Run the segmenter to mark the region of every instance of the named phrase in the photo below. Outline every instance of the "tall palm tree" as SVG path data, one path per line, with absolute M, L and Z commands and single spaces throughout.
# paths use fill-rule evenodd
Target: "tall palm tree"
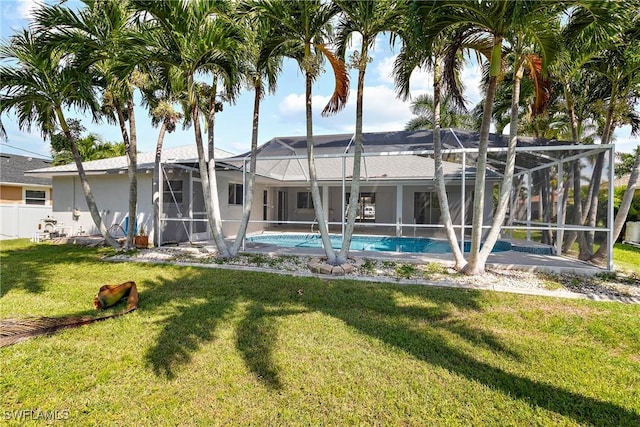
M 280 29 L 280 42 L 291 45 L 295 54 L 290 54 L 298 63 L 305 76 L 305 88 L 307 155 L 311 193 L 316 217 L 328 263 L 336 266 L 338 258 L 331 244 L 319 189 L 315 165 L 312 113 L 312 84 L 321 71 L 321 62 L 324 57 L 330 62 L 334 73 L 336 85 L 333 95 L 323 111 L 323 115 L 333 114 L 343 108 L 347 101 L 349 77 L 344 63 L 331 52 L 326 45 L 329 38 L 330 23 L 338 12 L 337 6 L 331 3 L 315 0 L 297 2 L 277 0 L 267 0 L 254 5 L 259 13 L 271 21 L 271 25 Z
M 161 163 L 164 138 L 166 133 L 172 133 L 176 128 L 178 123 L 183 117 L 182 113 L 176 111 L 173 105 L 170 101 L 170 96 L 159 100 L 155 106 L 151 109 L 150 113 L 152 117 L 152 125 L 160 127 L 156 144 L 154 163 L 154 173 L 152 181 L 152 200 L 154 213 L 153 218 L 153 229 L 154 231 L 153 242 L 155 246 L 159 246 L 160 242 L 160 195 L 162 178 Z
M 277 31 L 269 26 L 267 20 L 259 16 L 248 16 L 247 23 L 253 29 L 249 34 L 251 39 L 248 44 L 249 48 L 246 64 L 248 68 L 245 75 L 247 83 L 254 91 L 251 149 L 251 155 L 249 165 L 249 174 L 244 193 L 244 206 L 240 226 L 234 242 L 230 250 L 232 256 L 237 255 L 239 251 L 246 232 L 253 204 L 256 171 L 260 108 L 261 102 L 267 92 L 274 93 L 277 87 L 277 77 L 281 73 L 283 59 L 287 46 L 272 42 Z
M 431 118 L 432 120 L 436 192 L 440 206 L 441 218 L 452 253 L 456 269 L 460 270 L 467 264 L 455 232 L 451 216 L 443 169 L 443 155 L 440 132 L 441 128 L 442 92 L 446 90 L 447 95 L 455 109 L 466 111 L 465 102 L 462 94 L 463 90 L 459 77 L 462 64 L 460 51 L 470 49 L 477 51 L 479 55 L 491 56 L 492 44 L 484 37 L 478 37 L 474 32 L 445 30 L 435 37 L 429 37 L 432 30 L 431 16 L 428 5 L 416 2 L 410 10 L 410 15 L 402 35 L 404 45 L 394 65 L 394 71 L 397 91 L 403 99 L 408 99 L 410 77 L 414 70 L 419 67 L 433 71 L 433 101 Z
M 632 125 L 632 132 L 635 136 L 640 135 L 640 123 L 639 116 L 634 107 L 640 99 L 640 32 L 638 28 L 640 21 L 638 14 L 640 10 L 640 5 L 637 5 L 630 17 L 630 25 L 617 44 L 589 62 L 587 66 L 606 79 L 610 90 L 605 126 L 601 139 L 602 143 L 608 143 L 616 125 L 628 123 Z M 617 239 L 622 229 L 632 202 L 640 173 L 640 155 L 636 149 L 636 156 L 627 187 L 613 224 L 612 241 Z M 609 245 L 601 245 L 591 260 L 600 263 L 609 253 Z M 616 117 L 616 111 L 623 111 L 623 117 Z
M 437 37 L 446 29 L 465 29 L 468 33 L 483 34 L 492 39 L 492 48 L 489 64 L 489 78 L 485 98 L 476 169 L 483 172 L 487 166 L 487 157 L 490 125 L 497 85 L 502 68 L 504 41 L 508 40 L 510 46 L 517 42 L 517 37 L 525 37 L 536 42 L 544 61 L 553 51 L 552 41 L 545 32 L 537 33 L 538 27 L 530 23 L 542 24 L 540 16 L 549 16 L 547 10 L 551 9 L 554 13 L 561 3 L 554 6 L 545 1 L 495 1 L 488 0 L 480 2 L 454 1 L 423 7 L 418 5 L 418 12 L 429 25 L 430 38 Z M 481 173 L 476 175 L 471 244 L 468 261 L 462 271 L 467 274 L 479 274 L 484 272 L 486 261 L 497 239 L 506 211 L 515 163 L 515 150 L 517 139 L 511 135 L 508 149 L 503 184 L 503 190 L 500 195 L 499 206 L 494 215 L 492 225 L 483 243 L 485 176 Z
M 592 1 L 578 2 L 567 11 L 567 19 L 563 20 L 563 26 L 560 34 L 563 48 L 550 68 L 552 77 L 562 85 L 566 113 L 568 117 L 573 144 L 588 143 L 585 137 L 583 125 L 592 111 L 595 104 L 590 99 L 594 84 L 592 76 L 584 72 L 584 65 L 595 55 L 604 49 L 621 34 L 621 26 L 624 22 L 624 12 L 630 5 L 618 2 Z M 583 204 L 581 186 L 581 178 L 579 161 L 575 161 L 572 166 L 573 184 L 573 222 L 578 225 L 584 224 L 593 205 L 592 201 L 597 195 L 597 190 L 590 189 Z M 568 250 L 577 236 L 579 244 L 579 259 L 589 259 L 592 250 L 584 232 L 572 232 L 563 244 L 563 250 Z M 592 180 L 590 185 L 593 189 L 597 180 Z
M 218 193 L 215 183 L 215 159 L 210 157 L 208 162 L 204 147 L 201 126 L 200 101 L 197 88 L 199 73 L 223 72 L 230 76 L 243 53 L 243 36 L 239 26 L 225 18 L 224 13 L 225 3 L 196 0 L 188 2 L 132 0 L 132 4 L 141 14 L 141 19 L 153 26 L 146 32 L 145 53 L 145 60 L 157 64 L 166 76 L 165 80 L 169 81 L 168 75 L 172 73 L 172 78 L 182 80 L 185 86 L 186 111 L 193 126 L 198 157 L 199 168 L 208 220 L 220 257 L 229 259 L 230 255 L 224 236 L 219 209 Z
M 96 226 L 109 245 L 119 249 L 119 245 L 109 233 L 103 222 L 84 169 L 76 141 L 70 131 L 64 112 L 64 108 L 74 108 L 83 112 L 90 111 L 97 120 L 98 107 L 95 97 L 95 87 L 89 70 L 72 67 L 62 51 L 46 43 L 27 30 L 12 36 L 7 44 L 0 44 L 0 115 L 13 111 L 17 114 L 19 128 L 29 130 L 34 124 L 45 138 L 50 138 L 58 127 L 67 137 L 77 168 L 86 202 L 91 216 Z
M 118 124 L 126 150 L 128 166 L 129 192 L 129 218 L 137 218 L 137 137 L 133 90 L 145 80 L 144 75 L 136 69 L 138 56 L 129 53 L 143 44 L 133 19 L 133 10 L 127 1 L 115 0 L 82 0 L 83 7 L 76 11 L 63 5 L 55 5 L 42 8 L 36 14 L 37 29 L 46 33 L 48 40 L 67 50 L 74 55 L 74 62 L 83 67 L 90 67 L 100 75 L 103 91 L 103 114 L 110 123 Z M 132 247 L 136 220 L 131 220 L 128 225 L 126 247 Z
M 360 50 L 355 52 L 352 59 L 352 66 L 358 70 L 356 109 L 355 141 L 352 179 L 350 189 L 350 199 L 348 203 L 347 219 L 342 242 L 342 246 L 336 262 L 340 264 L 347 262 L 348 255 L 355 224 L 359 204 L 363 127 L 363 100 L 365 75 L 367 66 L 372 60 L 368 52 L 375 46 L 376 37 L 379 33 L 397 30 L 405 9 L 403 2 L 392 0 L 334 0 L 341 12 L 338 28 L 338 55 L 344 60 L 349 45 L 353 34 L 358 33 L 361 37 L 361 43 Z

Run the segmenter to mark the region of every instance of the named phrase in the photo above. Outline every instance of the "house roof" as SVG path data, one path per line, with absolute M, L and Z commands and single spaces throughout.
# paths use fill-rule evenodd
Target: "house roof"
M 418 131 L 400 131 L 363 133 L 363 153 L 392 153 L 433 151 L 433 130 L 420 130 Z M 291 137 L 276 137 L 259 147 L 258 152 L 259 157 L 306 155 L 307 140 L 305 136 L 295 136 Z M 313 135 L 314 151 L 316 155 L 352 153 L 354 148 L 353 134 L 336 134 L 334 135 Z M 480 132 L 454 129 L 442 129 L 441 134 L 441 142 L 444 149 L 464 149 L 477 150 L 479 146 Z M 530 137 L 519 136 L 517 145 L 520 147 L 561 146 L 571 143 L 553 140 L 538 139 Z M 508 146 L 509 139 L 508 135 L 494 134 L 489 134 L 489 146 L 495 148 L 504 148 Z M 239 158 L 248 156 L 250 152 L 235 156 Z
M 361 175 L 362 179 L 392 180 L 411 179 L 433 179 L 435 170 L 433 157 L 433 131 L 421 130 L 415 131 L 373 132 L 363 134 L 363 153 Z M 263 176 L 284 181 L 308 181 L 308 167 L 306 159 L 307 147 L 307 136 L 275 137 L 257 149 L 257 174 Z M 353 134 L 335 134 L 333 135 L 314 135 L 313 142 L 317 175 L 319 180 L 341 180 L 343 173 L 341 157 L 345 157 L 345 173 L 348 177 L 352 171 L 352 157 L 355 146 Z M 472 159 L 478 151 L 480 132 L 447 129 L 440 132 L 443 150 L 456 150 L 469 152 L 466 171 L 467 176 L 472 177 L 476 174 Z M 451 155 L 443 163 L 445 179 L 460 179 L 462 175 L 462 162 L 459 156 Z M 562 146 L 567 144 L 559 141 L 544 140 L 527 137 L 518 137 L 518 147 Z M 495 134 L 489 134 L 489 147 L 503 149 L 508 146 L 509 136 Z M 251 156 L 249 152 L 221 161 L 240 168 L 245 160 Z M 488 178 L 498 178 L 501 167 L 497 166 L 484 172 Z M 523 153 L 518 160 L 523 163 L 527 162 L 538 165 L 540 161 L 529 158 Z M 504 159 L 504 153 L 496 153 L 492 156 L 498 166 Z
M 25 172 L 34 169 L 47 167 L 51 165 L 51 160 L 25 156 L 1 153 L 0 156 L 0 181 L 2 184 L 17 185 L 26 185 L 51 186 L 51 178 L 36 177 L 25 175 Z
M 395 155 L 393 156 L 371 156 L 363 157 L 361 163 L 361 179 L 382 181 L 387 180 L 414 180 L 435 179 L 435 161 L 429 157 L 414 155 Z M 291 159 L 284 159 L 275 159 L 259 160 L 256 164 L 256 174 L 263 177 L 290 182 L 309 182 L 308 163 L 306 159 L 295 158 Z M 353 171 L 353 157 L 344 157 L 344 170 L 342 159 L 335 157 L 318 157 L 315 161 L 316 175 L 319 181 L 341 181 L 344 175 L 346 179 L 351 179 Z M 459 179 L 462 175 L 462 165 L 444 161 L 443 166 L 444 177 L 450 179 Z M 243 166 L 236 160 L 223 160 L 224 163 L 229 163 L 239 168 Z M 475 168 L 467 168 L 467 176 L 472 177 L 475 173 Z
M 84 169 L 87 174 L 111 174 L 124 173 L 128 169 L 126 156 L 116 157 L 98 160 L 83 162 Z M 163 149 L 162 154 L 162 162 L 167 163 L 182 163 L 197 164 L 198 159 L 197 150 L 195 145 L 188 145 L 184 146 Z M 74 162 L 70 164 L 45 168 L 29 170 L 29 174 L 33 176 L 44 176 L 48 177 L 77 174 L 77 168 Z M 154 168 L 155 156 L 155 151 L 139 153 L 137 157 L 137 166 L 139 171 L 144 170 L 151 170 Z M 226 158 L 232 156 L 233 154 L 224 150 L 216 149 L 215 152 L 216 159 Z

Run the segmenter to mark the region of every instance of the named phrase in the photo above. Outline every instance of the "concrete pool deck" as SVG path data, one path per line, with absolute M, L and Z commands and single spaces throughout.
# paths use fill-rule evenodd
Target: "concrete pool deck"
M 544 273 L 590 275 L 607 272 L 609 270 L 576 259 L 563 256 L 525 252 L 513 250 L 493 253 L 489 256 L 486 267 L 490 269 L 509 269 Z M 427 254 L 363 251 L 350 251 L 353 256 L 383 260 L 403 261 L 417 263 L 426 263 L 436 261 L 444 263 L 453 263 L 453 256 L 449 253 L 440 254 L 432 253 Z M 274 255 L 324 256 L 324 250 L 320 248 L 281 247 L 269 244 L 246 242 L 243 252 L 260 253 Z M 101 236 L 78 236 L 71 238 L 62 238 L 54 240 L 55 243 L 65 243 L 97 246 L 103 243 Z M 164 247 L 200 247 L 212 252 L 217 249 L 214 240 L 205 240 L 192 243 L 186 242 L 175 245 L 168 245 Z M 518 240 L 509 240 L 515 245 L 521 245 L 525 244 L 532 247 L 545 246 L 538 243 Z
M 591 275 L 608 272 L 607 270 L 589 263 L 563 256 L 533 253 L 512 250 L 493 253 L 488 257 L 487 268 L 504 269 L 513 269 L 534 272 L 565 274 Z M 410 253 L 363 251 L 350 251 L 350 254 L 358 257 L 419 263 L 426 263 L 436 261 L 446 263 L 453 263 L 452 254 L 448 253 L 439 254 L 435 253 L 422 254 Z M 247 252 L 275 255 L 291 255 L 324 256 L 324 250 L 319 248 L 281 247 L 270 244 L 247 242 L 244 249 Z M 215 242 L 201 242 L 208 249 L 215 250 Z M 527 242 L 533 245 L 540 245 L 533 242 Z M 518 241 L 514 244 L 522 244 L 522 241 Z

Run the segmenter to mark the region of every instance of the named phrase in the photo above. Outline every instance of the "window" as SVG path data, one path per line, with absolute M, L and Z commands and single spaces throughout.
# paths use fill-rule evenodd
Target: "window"
M 314 206 L 313 203 L 311 192 L 298 192 L 297 195 L 297 208 L 300 209 L 313 209 Z
M 25 203 L 28 205 L 45 205 L 47 200 L 46 195 L 46 190 L 25 190 Z
M 163 199 L 163 204 L 173 204 L 171 203 L 181 204 L 183 201 L 183 180 L 169 180 L 168 182 L 164 180 Z
M 361 192 L 359 194 L 356 220 L 359 222 L 364 222 L 368 221 L 371 222 L 375 221 L 376 216 L 375 201 L 375 193 L 369 192 Z M 350 193 L 345 193 L 345 201 L 347 209 L 345 212 L 345 217 L 346 217 L 350 200 Z
M 229 205 L 243 205 L 243 184 L 229 184 L 229 197 L 228 201 Z
M 414 195 L 414 219 L 416 224 L 438 224 L 440 220 L 440 208 L 437 194 L 433 192 L 416 192 Z

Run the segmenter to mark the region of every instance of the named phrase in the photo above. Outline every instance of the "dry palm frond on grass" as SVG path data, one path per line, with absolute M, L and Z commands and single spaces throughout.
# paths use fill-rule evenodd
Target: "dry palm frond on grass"
M 138 301 L 138 294 L 135 282 L 131 281 L 116 285 L 105 285 L 101 287 L 93 302 L 95 309 L 104 309 L 112 306 L 124 298 L 128 296 L 126 308 L 121 312 L 101 317 L 85 316 L 43 317 L 37 317 L 22 319 L 5 319 L 0 321 L 0 347 L 11 345 L 36 336 L 52 334 L 63 329 L 78 327 L 99 321 L 121 316 L 137 309 Z

